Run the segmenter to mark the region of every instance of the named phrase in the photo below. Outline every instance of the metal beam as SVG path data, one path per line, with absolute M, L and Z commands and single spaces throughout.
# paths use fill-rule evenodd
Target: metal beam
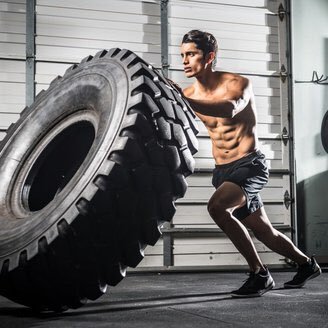
M 169 60 L 168 47 L 168 6 L 169 0 L 161 0 L 160 6 L 161 12 L 161 66 L 164 77 L 168 77 Z M 163 234 L 163 253 L 164 255 L 163 260 L 163 264 L 165 267 L 169 267 L 173 266 L 173 236 L 170 234 Z M 165 228 L 169 229 L 173 228 L 171 223 L 166 223 Z
M 34 102 L 35 94 L 35 35 L 36 17 L 36 13 L 35 9 L 36 5 L 36 0 L 27 0 L 26 3 L 26 89 L 25 93 L 26 97 L 26 106 L 30 105 Z
M 164 77 L 168 77 L 169 60 L 168 57 L 169 57 L 168 50 L 168 6 L 169 0 L 161 0 L 160 9 L 161 7 L 161 64 Z
M 164 232 L 163 234 L 163 266 L 168 267 L 170 267 L 174 265 L 173 254 L 173 236 L 171 233 L 167 233 L 167 231 L 170 231 L 170 228 L 169 227 L 165 234 Z
M 221 229 L 217 227 L 212 227 L 214 228 L 165 228 L 161 230 L 161 231 L 164 237 L 169 234 L 180 236 L 192 235 L 193 236 L 205 235 L 212 236 L 226 235 Z M 285 231 L 289 232 L 293 230 L 294 229 L 290 226 L 282 225 L 274 225 L 274 228 L 281 232 Z M 251 230 L 250 229 L 249 232 L 252 236 L 253 234 Z
M 293 229 L 292 230 L 292 239 L 294 243 L 297 247 L 300 247 L 299 242 L 298 222 L 297 215 L 297 191 L 296 184 L 297 180 L 296 175 L 296 170 L 295 151 L 294 153 L 295 146 L 295 142 L 294 137 L 292 137 L 291 141 L 290 150 L 290 155 L 289 157 L 290 161 L 291 179 L 291 193 L 293 201 L 291 205 L 291 221 Z M 288 67 L 290 72 L 293 72 L 292 61 L 292 31 L 291 20 L 292 4 L 290 0 L 285 0 L 286 10 L 286 29 L 287 55 L 286 53 Z M 288 86 L 289 84 L 288 92 L 289 124 L 289 135 L 294 136 L 294 122 L 293 114 L 294 110 L 293 105 L 293 74 L 289 73 L 287 79 L 288 77 Z

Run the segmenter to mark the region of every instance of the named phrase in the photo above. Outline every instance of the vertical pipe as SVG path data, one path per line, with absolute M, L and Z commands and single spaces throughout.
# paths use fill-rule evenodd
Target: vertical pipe
M 168 6 L 169 0 L 161 0 L 160 6 L 161 10 L 161 65 L 164 77 L 168 77 L 169 62 L 168 45 Z M 172 226 L 171 223 L 166 223 L 166 228 L 167 232 L 163 234 L 163 265 L 167 267 L 173 266 L 173 246 L 172 248 L 173 240 L 172 235 L 169 230 Z
M 25 91 L 26 99 L 26 107 L 32 104 L 34 100 L 35 94 L 35 28 L 36 18 L 35 12 L 36 0 L 27 0 L 26 3 L 26 93 Z
M 167 232 L 163 233 L 163 264 L 165 267 L 169 267 L 173 266 L 174 261 L 173 256 L 173 238 L 171 232 L 169 231 L 171 226 L 171 224 L 168 224 L 168 227 Z
M 168 4 L 169 0 L 161 0 L 161 5 L 160 3 L 161 11 L 161 64 L 164 76 L 168 77 L 169 60 L 168 57 Z
M 295 200 L 291 203 L 292 232 L 292 239 L 294 243 L 297 247 L 299 246 L 298 233 L 297 210 L 297 206 L 296 171 L 296 167 L 294 150 L 295 146 L 294 127 L 293 104 L 293 78 L 292 55 L 292 35 L 291 14 L 292 6 L 290 0 L 285 0 L 286 10 L 286 28 L 287 52 L 286 56 L 290 74 L 288 74 L 288 91 L 289 123 L 289 130 L 292 137 L 290 141 L 292 144 L 290 148 L 290 160 L 291 182 L 291 198 Z

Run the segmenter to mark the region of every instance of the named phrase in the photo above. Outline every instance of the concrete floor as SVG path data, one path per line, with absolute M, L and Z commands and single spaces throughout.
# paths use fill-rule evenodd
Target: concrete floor
M 36 315 L 29 309 L 9 301 L 0 296 L 0 327 L 12 328 L 29 327 L 65 328 L 76 327 L 125 327 L 144 328 L 177 327 L 181 328 L 230 327 L 293 327 L 297 328 L 328 327 L 328 275 L 327 271 L 317 278 L 309 282 L 304 288 L 295 290 L 286 290 L 282 288 L 283 283 L 291 278 L 294 272 L 271 272 L 277 285 L 274 289 L 261 298 L 245 299 L 232 299 L 229 294 L 231 290 L 240 286 L 243 279 L 248 277 L 241 272 L 227 273 L 177 273 L 151 274 L 131 273 L 117 286 L 108 290 L 104 296 L 76 310 L 70 310 L 61 314 L 44 314 Z

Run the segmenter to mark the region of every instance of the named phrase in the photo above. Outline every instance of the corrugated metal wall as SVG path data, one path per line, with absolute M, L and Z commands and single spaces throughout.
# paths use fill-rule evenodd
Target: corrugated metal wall
M 160 11 L 158 1 L 113 0 L 109 1 L 99 0 L 88 1 L 82 0 L 38 0 L 36 8 L 36 74 L 37 92 L 47 87 L 53 78 L 64 73 L 67 68 L 73 63 L 77 63 L 83 58 L 100 50 L 116 47 L 131 49 L 147 61 L 159 67 L 160 63 Z
M 0 1 L 0 141 L 3 137 L 6 130 L 10 124 L 18 119 L 20 111 L 25 107 L 25 50 L 26 18 L 25 14 L 26 8 L 26 0 L 9 0 L 5 1 Z
M 215 35 L 219 43 L 219 52 L 217 69 L 243 74 L 252 81 L 257 103 L 258 123 L 258 134 L 261 148 L 267 157 L 271 175 L 268 186 L 263 190 L 262 195 L 269 218 L 276 227 L 290 236 L 291 218 L 291 211 L 284 206 L 284 195 L 286 191 L 290 194 L 289 155 L 289 144 L 285 145 L 282 141 L 281 137 L 284 126 L 288 129 L 287 82 L 283 83 L 280 78 L 280 69 L 282 64 L 286 65 L 286 21 L 280 21 L 277 13 L 281 1 L 253 0 L 214 0 L 210 1 L 192 0 L 170 0 L 168 5 L 169 19 L 169 77 L 184 87 L 193 82 L 185 78 L 180 55 L 180 47 L 182 36 L 191 29 L 199 29 L 209 31 Z M 163 248 L 165 264 L 176 269 L 202 267 L 235 267 L 246 265 L 245 261 L 230 241 L 216 226 L 207 213 L 207 201 L 215 190 L 211 185 L 211 175 L 214 164 L 211 153 L 211 144 L 204 126 L 200 121 L 199 151 L 196 155 L 196 173 L 187 179 L 189 186 L 186 196 L 178 201 L 177 212 L 172 223 L 165 231 L 164 245 L 160 244 L 147 250 L 148 256 L 143 263 L 144 267 L 159 266 L 163 264 Z M 254 240 L 261 257 L 265 263 L 279 266 L 285 264 L 284 258 L 272 252 L 256 240 Z
M 259 124 L 258 129 L 261 147 L 268 159 L 271 175 L 269 185 L 263 190 L 263 198 L 271 221 L 288 234 L 291 226 L 290 210 L 284 206 L 284 193 L 290 189 L 289 164 L 289 143 L 285 146 L 281 139 L 283 127 L 288 127 L 287 112 L 287 84 L 281 82 L 279 73 L 282 62 L 286 65 L 285 50 L 285 22 L 279 20 L 277 15 L 279 2 L 275 0 L 172 0 L 168 2 L 169 24 L 169 76 L 183 87 L 190 83 L 183 74 L 179 45 L 183 34 L 192 29 L 199 28 L 213 33 L 218 39 L 220 48 L 219 52 L 218 69 L 243 74 L 252 80 L 257 103 Z M 82 58 L 105 48 L 119 47 L 131 49 L 156 67 L 161 65 L 161 44 L 160 25 L 161 15 L 160 0 L 108 0 L 36 0 L 35 72 L 36 93 L 46 88 L 57 75 L 62 75 L 71 64 L 79 62 Z M 211 173 L 214 163 L 211 155 L 210 142 L 205 129 L 200 122 L 199 151 L 196 156 L 196 173 L 188 178 L 189 187 L 186 197 L 178 202 L 176 215 L 172 224 L 165 228 L 164 237 L 157 245 L 146 249 L 146 257 L 139 267 L 150 268 L 168 266 L 178 268 L 230 266 L 240 266 L 246 263 L 230 242 L 212 221 L 206 211 L 206 203 L 214 190 L 211 186 Z M 0 0 L 0 140 L 10 123 L 16 120 L 25 103 L 25 0 Z M 267 250 L 262 244 L 255 242 L 266 264 L 283 264 L 283 259 Z

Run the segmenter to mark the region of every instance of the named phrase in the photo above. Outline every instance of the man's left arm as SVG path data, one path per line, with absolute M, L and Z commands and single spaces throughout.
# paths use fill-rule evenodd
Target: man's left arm
M 237 82 L 240 84 L 240 90 L 242 90 L 241 94 L 239 94 L 239 96 L 234 99 L 230 100 L 228 100 L 233 106 L 232 113 L 232 117 L 236 116 L 238 113 L 245 109 L 252 99 L 253 93 L 251 82 L 247 79 L 245 78 L 241 78 L 243 79 Z

